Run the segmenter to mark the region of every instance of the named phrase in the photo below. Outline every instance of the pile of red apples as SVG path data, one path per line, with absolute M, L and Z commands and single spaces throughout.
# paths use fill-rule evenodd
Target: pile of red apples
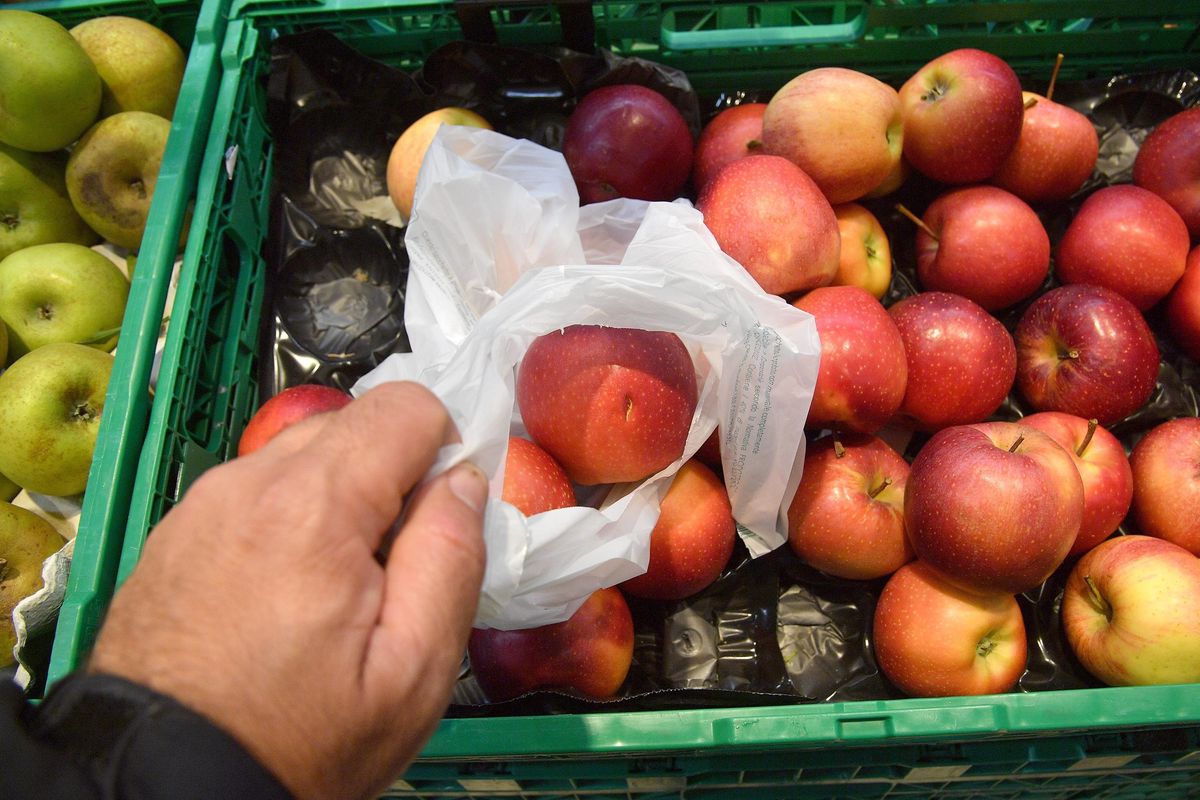
M 1089 118 L 1051 97 L 1026 92 L 1003 59 L 965 48 L 932 60 L 897 89 L 861 72 L 838 68 L 811 69 L 784 85 L 768 102 L 736 105 L 711 118 L 696 142 L 683 117 L 666 98 L 646 86 L 610 85 L 584 96 L 569 120 L 562 148 L 584 204 L 622 197 L 654 201 L 692 196 L 716 242 L 768 292 L 814 316 L 823 354 L 809 414 L 803 477 L 788 512 L 790 546 L 801 560 L 831 576 L 882 583 L 869 642 L 882 672 L 906 694 L 934 696 L 1011 691 L 1026 667 L 1026 630 L 1015 596 L 1034 590 L 1061 568 L 1068 572 L 1060 618 L 1070 648 L 1090 674 L 1110 685 L 1200 682 L 1200 419 L 1184 416 L 1160 424 L 1127 447 L 1109 430 L 1153 402 L 1161 355 L 1147 313 L 1190 359 L 1200 360 L 1200 173 L 1200 109 L 1184 110 L 1159 125 L 1140 146 L 1131 183 L 1082 191 L 1095 171 L 1099 138 Z M 674 334 L 590 326 L 570 327 L 537 339 L 517 371 L 517 402 L 530 439 L 510 440 L 503 497 L 528 516 L 575 504 L 578 487 L 642 481 L 681 457 L 696 403 L 696 374 L 686 348 Z M 632 659 L 633 625 L 622 593 L 658 600 L 685 600 L 720 577 L 735 544 L 735 526 L 720 476 L 719 432 L 676 474 L 663 501 L 646 575 L 592 595 L 570 621 L 525 631 L 475 631 L 469 647 L 474 674 L 492 701 L 546 688 L 602 699 L 618 693 Z M 885 229 L 860 200 L 885 198 L 916 171 L 945 189 L 926 209 L 902 209 L 917 225 L 915 256 L 920 292 L 884 306 L 892 284 L 892 256 Z M 1061 210 L 1079 207 L 1053 246 L 1041 217 Z M 1015 421 L 999 421 L 1010 395 L 1031 412 Z M 890 443 L 921 443 L 910 462 Z

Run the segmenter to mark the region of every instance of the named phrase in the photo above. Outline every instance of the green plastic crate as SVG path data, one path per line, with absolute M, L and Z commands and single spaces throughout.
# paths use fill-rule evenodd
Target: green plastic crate
M 387 793 L 387 797 L 661 798 L 730 796 L 773 798 L 939 797 L 1155 798 L 1200 796 L 1200 685 L 787 706 L 444 720 L 409 773 Z M 265 263 L 263 256 L 274 146 L 264 115 L 269 45 L 276 36 L 316 28 L 331 30 L 356 49 L 393 65 L 414 69 L 432 49 L 464 36 L 451 0 L 284 2 L 244 0 L 234 4 L 221 51 L 215 110 L 197 186 L 193 230 L 205 233 L 189 240 L 155 399 L 132 493 L 119 573 L 123 579 L 138 561 L 147 533 L 201 471 L 232 456 L 242 428 L 257 404 L 256 377 Z M 592 7 L 596 43 L 620 54 L 641 56 L 684 69 L 701 94 L 733 88 L 771 90 L 807 67 L 841 64 L 898 80 L 946 49 L 975 45 L 1004 57 L 1027 77 L 1046 78 L 1055 52 L 1068 53 L 1064 77 L 1081 78 L 1135 69 L 1187 66 L 1200 71 L 1200 5 L 1193 0 L 1125 2 L 1060 0 L 918 2 L 914 1 L 729 3 L 676 0 L 596 3 Z M 543 45 L 561 41 L 560 4 L 522 2 L 486 10 L 482 28 L 504 44 Z M 91 644 L 87 629 L 56 653 L 56 678 L 70 670 Z

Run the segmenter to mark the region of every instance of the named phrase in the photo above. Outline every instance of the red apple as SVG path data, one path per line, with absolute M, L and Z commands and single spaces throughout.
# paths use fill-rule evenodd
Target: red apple
M 1036 428 L 1049 436 L 1070 454 L 1082 480 L 1084 492 L 1084 509 L 1079 533 L 1068 557 L 1084 553 L 1114 533 L 1128 512 L 1133 494 L 1133 475 L 1123 447 L 1119 440 L 1095 421 L 1059 412 L 1040 412 L 1022 418 L 1021 424 Z
M 902 566 L 886 583 L 875 609 L 872 642 L 879 669 L 906 694 L 930 697 L 995 694 L 1012 690 L 1025 668 L 1027 651 L 1026 634 L 1020 609 L 1013 595 L 967 593 L 947 583 L 925 563 L 918 561 Z
M 936 58 L 917 71 L 900 89 L 904 131 L 904 155 L 917 170 L 938 181 L 955 184 L 974 183 L 987 179 L 996 171 L 1016 143 L 1022 126 L 1023 106 L 1021 86 L 1013 70 L 997 56 L 978 49 L 957 49 Z
M 722 462 L 720 444 L 720 430 L 717 429 L 708 437 L 695 454 L 695 458 L 716 471 L 722 469 Z
M 1133 172 L 1134 183 L 1162 197 L 1182 218 L 1193 238 L 1200 238 L 1200 108 L 1192 108 L 1174 115 L 1158 125 L 1142 144 L 1135 160 Z
M 547 511 L 576 505 L 574 493 L 570 482 L 564 470 L 547 452 L 529 440 L 517 437 L 509 437 L 501 499 L 514 506 L 526 516 L 531 516 Z
M 875 432 L 895 414 L 905 394 L 907 367 L 903 345 L 897 327 L 878 300 L 861 288 L 854 286 L 832 286 L 815 289 L 795 301 L 792 305 L 814 316 L 822 350 L 817 380 L 806 424 L 810 428 L 834 427 L 869 433 Z
M 864 73 L 839 67 L 823 67 L 804 72 L 788 82 L 770 100 L 763 118 L 763 144 L 767 153 L 782 156 L 793 162 L 812 178 L 833 205 L 860 198 L 880 185 L 898 164 L 901 155 L 904 135 L 899 98 L 895 89 Z
M 622 197 L 666 201 L 678 197 L 691 171 L 693 154 L 692 134 L 683 116 L 673 104 L 656 91 L 640 85 L 622 84 L 596 88 L 582 99 L 568 118 L 562 145 L 563 154 L 577 185 L 581 202 L 590 203 Z
M 619 589 L 607 588 L 593 593 L 569 619 L 559 623 L 523 630 L 474 629 L 469 637 L 468 650 L 472 672 L 489 700 L 498 703 L 538 689 L 567 692 L 594 699 L 609 699 L 621 688 L 632 662 L 633 624 L 628 606 Z
M 854 580 L 870 580 L 891 574 L 914 557 L 904 529 L 903 505 L 909 467 L 902 456 L 877 437 L 863 434 L 828 435 L 811 444 L 806 451 L 802 478 L 788 512 L 790 545 L 795 553 L 808 564 L 831 575 Z
M 651 534 L 649 564 L 646 572 L 622 583 L 620 588 L 636 597 L 663 600 L 679 600 L 701 591 L 717 579 L 731 556 L 737 535 L 730 502 L 723 482 L 707 467 L 694 459 L 683 465 L 674 477 L 661 505 L 660 516 Z
M 1140 532 L 1169 541 L 1200 557 L 1200 418 L 1182 417 L 1158 425 L 1136 444 L 1130 456 L 1133 480 L 1133 513 Z
M 1115 185 L 1098 190 L 1090 195 L 1073 218 L 1058 245 L 1055 262 L 1057 276 L 1063 284 L 1091 284 L 1113 289 L 1144 311 L 1165 297 L 1183 274 L 1190 244 L 1188 230 L 1182 219 L 1168 203 L 1150 191 L 1133 185 Z
M 1200 361 L 1200 245 L 1189 253 L 1184 274 L 1172 291 L 1167 301 L 1166 310 L 1169 329 L 1177 344 L 1194 360 Z
M 916 237 L 918 276 L 925 290 L 959 293 L 990 311 L 1008 307 L 1030 296 L 1042 286 L 1049 272 L 1050 240 L 1038 216 L 1024 201 L 1007 191 L 991 186 L 977 186 L 951 190 L 939 197 L 927 208 L 923 220 L 936 237 L 919 228 Z
M 1062 411 L 1110 425 L 1143 407 L 1154 390 L 1159 368 L 1159 352 L 1155 338 L 1141 313 L 1134 305 L 1114 291 L 1097 286 L 1075 285 L 1051 289 L 1031 304 L 1018 323 L 1015 336 L 1017 351 L 1017 384 L 1021 393 L 1036 410 Z
M 864 207 L 855 203 L 846 203 L 834 207 L 841 243 L 838 269 L 832 285 L 851 285 L 861 287 L 878 299 L 882 299 L 890 286 L 892 274 L 892 261 L 890 245 L 886 232 L 876 217 Z
M 557 460 L 574 482 L 587 485 L 643 480 L 681 457 L 697 403 L 698 393 L 694 366 L 686 347 L 674 333 L 584 325 L 576 325 L 538 337 L 527 350 L 517 374 L 516 396 L 522 418 L 531 438 Z
M 832 208 L 818 187 L 801 169 L 782 157 L 766 155 L 753 155 L 728 163 L 707 183 L 697 199 L 697 207 L 723 251 L 740 263 L 768 293 L 784 295 L 830 284 L 838 268 L 840 244 L 837 222 Z
M 1071 572 L 1063 594 L 1061 617 L 1068 644 L 1085 668 L 1108 685 L 1188 684 L 1200 682 L 1200 559 L 1171 542 L 1144 536 L 1118 536 L 1104 542 L 1083 556 Z
M 692 175 L 693 187 L 698 193 L 716 173 L 722 167 L 734 160 L 762 152 L 762 120 L 766 103 L 745 103 L 724 109 L 707 124 L 701 134 L 696 147 Z
M 975 303 L 958 295 L 942 292 L 924 292 L 896 302 L 888 310 L 901 335 L 908 368 L 907 388 L 899 412 L 905 424 L 930 433 L 951 426 L 983 421 L 996 411 L 1011 389 L 1016 371 L 1016 352 L 1012 337 L 1000 322 Z
M 1059 202 L 1071 197 L 1093 173 L 1098 155 L 1099 140 L 1095 127 L 1088 118 L 1076 110 L 1031 92 L 1023 92 L 1023 100 L 1035 104 L 1025 108 L 1022 127 L 1016 144 L 991 179 L 992 183 L 1031 203 Z
M 917 557 L 936 569 L 946 580 L 968 591 L 1016 594 L 1038 587 L 1061 564 L 1076 540 L 1083 514 L 1083 485 L 1078 471 L 1067 452 L 1042 431 L 1015 423 L 993 422 L 947 428 L 937 433 L 921 448 L 912 464 L 905 497 L 905 526 Z
M 259 449 L 284 429 L 311 416 L 343 407 L 351 402 L 352 397 L 344 391 L 324 385 L 306 384 L 286 388 L 263 403 L 251 418 L 244 429 L 238 443 L 238 456 L 244 456 Z

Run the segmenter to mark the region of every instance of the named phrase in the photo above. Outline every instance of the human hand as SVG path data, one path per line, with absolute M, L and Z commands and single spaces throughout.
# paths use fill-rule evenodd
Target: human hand
M 298 798 L 367 797 L 385 788 L 418 752 L 446 708 L 478 600 L 485 558 L 480 523 L 488 485 L 479 470 L 465 463 L 433 479 L 405 498 L 433 464 L 437 450 L 455 434 L 441 402 L 417 384 L 393 383 L 375 388 L 339 411 L 315 416 L 280 433 L 263 449 L 206 472 L 150 535 L 139 565 L 115 597 L 89 664 L 90 671 L 116 674 L 168 694 L 226 729 Z M 404 506 L 405 518 L 383 567 L 375 555 Z

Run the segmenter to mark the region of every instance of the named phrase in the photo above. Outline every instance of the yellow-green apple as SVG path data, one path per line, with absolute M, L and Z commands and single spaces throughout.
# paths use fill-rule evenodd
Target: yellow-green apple
M 869 433 L 877 431 L 896 413 L 904 397 L 907 379 L 907 365 L 903 344 L 896 325 L 878 300 L 857 286 L 830 286 L 812 290 L 791 304 L 814 317 L 822 349 L 817 380 L 806 424 L 811 430 L 827 427 Z
M 1071 221 L 1058 244 L 1055 256 L 1056 277 L 1064 284 L 1090 284 L 1113 289 L 1144 312 L 1166 296 L 1183 274 L 1190 244 L 1187 227 L 1176 211 L 1160 196 L 1138 186 L 1124 184 L 1102 188 L 1089 195 Z
M 523 422 L 532 439 L 560 463 L 574 482 L 586 485 L 643 480 L 681 457 L 697 404 L 698 392 L 694 365 L 684 344 L 674 333 L 578 324 L 539 337 L 532 343 L 521 361 L 516 382 L 516 397 Z
M 1166 312 L 1169 329 L 1175 341 L 1192 359 L 1200 361 L 1200 246 L 1196 246 L 1188 255 L 1184 274 L 1173 289 L 1167 300 Z
M 1098 154 L 1099 140 L 1095 127 L 1087 117 L 1074 109 L 1032 92 L 1023 92 L 1025 107 L 1022 126 L 1016 144 L 991 178 L 991 182 L 1030 203 L 1045 203 L 1065 200 L 1078 191 L 1094 171 Z
M 751 155 L 729 163 L 710 179 L 697 198 L 697 207 L 704 216 L 704 221 L 724 252 L 741 264 L 766 292 L 779 295 L 794 293 L 829 284 L 837 272 L 840 252 L 840 237 L 834 211 L 818 187 L 799 167 L 779 156 Z
M 1020 392 L 1036 411 L 1063 411 L 1110 426 L 1141 408 L 1154 391 L 1159 368 L 1158 345 L 1143 315 L 1132 303 L 1113 290 L 1091 285 L 1060 286 L 1043 294 L 1028 307 L 1016 326 L 1017 384 Z
M 919 227 L 916 236 L 918 277 L 925 290 L 959 293 L 990 311 L 1006 308 L 1034 294 L 1042 285 L 1048 275 L 1051 249 L 1048 235 L 1036 213 L 1017 196 L 994 186 L 975 186 L 950 190 L 938 197 L 926 210 L 923 220 L 933 235 Z
M 1068 558 L 1084 553 L 1114 533 L 1129 511 L 1133 493 L 1133 474 L 1123 446 L 1117 438 L 1094 420 L 1086 420 L 1075 415 L 1058 412 L 1039 412 L 1021 418 L 1021 424 L 1036 428 L 1051 437 L 1070 454 L 1080 474 L 1084 491 L 1084 509 L 1079 533 L 1069 553 Z
M 42 244 L 20 250 L 0 261 L 0 319 L 9 336 L 10 358 L 15 360 L 31 350 L 54 342 L 78 342 L 109 351 L 116 345 L 130 284 L 119 268 L 105 256 L 84 246 L 75 244 Z M 108 336 L 98 341 L 96 337 L 107 332 Z
M 870 580 L 891 574 L 915 557 L 904 530 L 903 502 L 910 467 L 903 457 L 878 437 L 866 434 L 830 434 L 812 443 L 806 451 L 802 478 L 788 511 L 789 543 L 793 551 L 808 564 L 830 575 L 855 580 Z
M 839 67 L 822 67 L 804 72 L 788 82 L 771 98 L 763 118 L 763 145 L 767 153 L 787 158 L 798 166 L 816 182 L 831 204 L 840 204 L 860 198 L 880 185 L 896 167 L 902 154 L 904 135 L 899 97 L 895 89 L 864 73 Z
M 1019 606 L 1012 594 L 970 594 L 945 582 L 931 567 L 920 560 L 901 567 L 888 581 L 880 595 L 874 614 L 872 641 L 876 661 L 886 677 L 906 694 L 933 697 L 1003 693 L 1013 688 L 1025 669 L 1027 652 L 1026 632 Z
M 594 592 L 567 621 L 521 630 L 473 629 L 469 639 L 468 650 L 472 672 L 489 700 L 499 702 L 536 690 L 562 691 L 594 699 L 608 699 L 615 695 L 624 681 L 632 662 L 633 644 L 633 622 L 627 603 L 618 588 L 606 588 Z
M 58 343 L 39 347 L 16 361 L 0 376 L 0 429 L 5 433 L 0 439 L 0 471 L 23 488 L 40 494 L 67 496 L 81 493 L 86 486 L 113 361 L 113 356 L 94 348 L 72 343 Z
M 264 402 L 255 412 L 244 428 L 238 441 L 237 456 L 245 456 L 261 448 L 283 430 L 314 415 L 339 409 L 349 404 L 353 398 L 347 393 L 334 387 L 317 384 L 304 384 L 286 388 Z
M 0 501 L 9 502 L 21 492 L 21 487 L 17 486 L 13 481 L 0 473 Z
M 0 142 L 22 150 L 44 152 L 63 149 L 80 137 L 96 118 L 101 103 L 101 82 L 95 65 L 66 29 L 58 21 L 27 10 L 0 10 Z
M 766 103 L 744 103 L 723 110 L 707 123 L 697 142 L 692 173 L 692 184 L 695 191 L 699 192 L 713 175 L 722 167 L 730 162 L 746 156 L 762 152 L 762 120 Z
M 622 197 L 654 201 L 667 201 L 677 198 L 691 174 L 694 144 L 691 131 L 681 112 L 659 92 L 641 85 L 620 84 L 601 87 L 586 94 L 569 116 L 564 133 L 562 152 L 578 188 L 581 202 L 590 203 Z
M 65 242 L 92 245 L 100 238 L 87 226 L 74 209 L 67 192 L 65 181 L 66 155 L 25 152 L 0 143 L 0 259 L 22 248 L 44 243 Z
M 545 451 L 530 440 L 518 437 L 509 437 L 501 499 L 514 506 L 526 516 L 532 516 L 547 511 L 576 505 L 576 499 L 570 482 L 563 468 Z
M 100 117 L 126 111 L 146 111 L 171 120 L 183 78 L 186 56 L 175 40 L 158 28 L 144 20 L 122 16 L 101 16 L 87 20 L 70 29 L 70 33 L 95 64 L 102 83 Z
M 977 304 L 959 295 L 943 292 L 923 292 L 895 302 L 888 311 L 900 334 L 907 362 L 908 376 L 904 398 L 899 409 L 899 419 L 906 426 L 929 432 L 952 426 L 984 421 L 999 407 L 1010 391 L 1015 377 L 1017 362 L 1014 340 L 1002 323 Z
M 40 590 L 43 586 L 42 571 L 44 561 L 65 545 L 65 539 L 45 520 L 33 512 L 4 502 L 0 502 L 0 669 L 13 662 L 13 649 L 16 643 L 13 621 L 13 611 L 20 601 Z
M 661 505 L 660 515 L 650 536 L 650 553 L 647 571 L 620 584 L 622 590 L 636 597 L 660 600 L 679 600 L 695 594 L 711 585 L 720 575 L 732 553 L 737 535 L 730 502 L 723 482 L 705 464 L 693 459 L 685 463 L 675 475 Z
M 1010 422 L 989 422 L 942 429 L 923 445 L 912 464 L 905 496 L 905 526 L 917 557 L 938 571 L 946 580 L 971 592 L 1017 594 L 1040 586 L 1063 561 L 1077 538 L 1083 514 L 1084 491 L 1081 477 L 1069 454 L 1051 438 L 1037 429 Z
M 1191 108 L 1176 114 L 1158 125 L 1143 142 L 1136 157 L 1133 170 L 1134 183 L 1157 194 L 1173 207 L 1183 220 L 1193 238 L 1200 238 L 1200 108 Z
M 974 183 L 986 180 L 997 170 L 1017 141 L 1022 126 L 1023 108 L 1022 91 L 1018 78 L 1008 64 L 993 54 L 977 49 L 956 49 L 933 59 L 906 81 L 899 91 L 904 127 L 904 154 L 914 168 L 937 181 L 954 184 Z
M 1133 510 L 1138 529 L 1142 533 L 1169 541 L 1200 557 L 1200 445 L 1200 419 L 1193 417 L 1180 417 L 1158 425 L 1137 442 L 1130 456 L 1133 480 Z
M 386 169 L 386 182 L 390 199 L 406 220 L 411 216 L 414 195 L 418 174 L 429 146 L 442 124 L 473 127 L 491 130 L 492 126 L 484 117 L 469 109 L 451 106 L 437 109 L 424 115 L 408 126 L 401 134 L 391 149 Z
M 892 273 L 892 261 L 889 240 L 880 222 L 867 208 L 855 203 L 846 203 L 834 207 L 840 238 L 840 257 L 838 269 L 832 285 L 851 285 L 861 287 L 878 299 L 882 298 L 890 286 Z
M 1177 545 L 1153 537 L 1130 535 L 1111 538 L 1084 555 L 1072 570 L 1064 590 L 1061 609 L 1062 622 L 1067 641 L 1080 662 L 1091 674 L 1111 686 L 1200 683 L 1200 559 Z
M 106 117 L 89 129 L 72 150 L 66 167 L 66 182 L 69 195 L 76 210 L 88 225 L 113 244 L 136 251 L 142 239 L 161 163 L 171 126 L 170 121 L 149 112 L 129 111 Z

